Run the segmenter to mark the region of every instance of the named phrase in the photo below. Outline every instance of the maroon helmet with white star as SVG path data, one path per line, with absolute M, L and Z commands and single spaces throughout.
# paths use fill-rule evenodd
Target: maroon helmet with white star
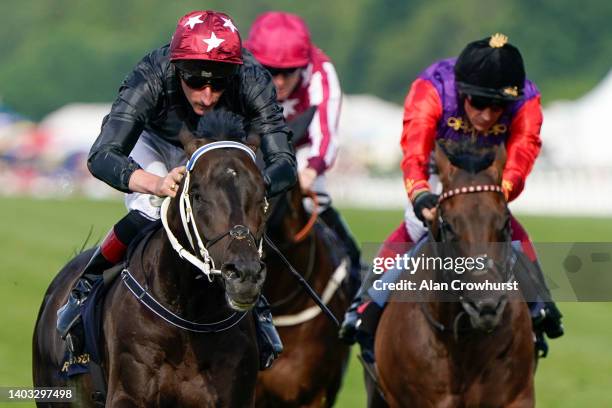
M 296 68 L 306 66 L 310 61 L 311 40 L 310 33 L 306 24 L 299 16 L 290 13 L 280 12 L 266 12 L 257 17 L 250 31 L 245 46 L 263 66 L 275 68 Z
M 170 45 L 170 61 L 185 60 L 196 60 L 215 61 L 236 64 L 242 64 L 241 40 L 239 32 L 228 15 L 215 11 L 206 10 L 202 11 L 192 11 L 181 18 L 178 23 Z

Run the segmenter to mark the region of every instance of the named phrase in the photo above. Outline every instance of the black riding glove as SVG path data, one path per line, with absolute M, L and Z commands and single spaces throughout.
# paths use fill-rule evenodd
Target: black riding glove
M 265 163 L 264 176 L 268 197 L 272 197 L 290 189 L 297 182 L 297 171 L 295 158 L 291 144 L 288 139 L 286 134 L 282 133 L 272 133 L 274 134 L 263 135 L 261 143 L 261 149 Z
M 435 194 L 428 192 L 425 192 L 418 194 L 413 203 L 413 208 L 416 216 L 420 220 L 426 225 L 426 221 L 422 213 L 423 209 L 432 209 L 436 207 L 438 203 L 439 196 Z

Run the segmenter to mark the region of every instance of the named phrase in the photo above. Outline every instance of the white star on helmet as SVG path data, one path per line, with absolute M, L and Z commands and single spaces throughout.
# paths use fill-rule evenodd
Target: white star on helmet
M 212 32 L 210 38 L 208 39 L 203 39 L 203 43 L 204 41 L 208 46 L 206 52 L 210 52 L 213 49 L 219 47 L 220 44 L 226 40 L 224 39 L 217 38 L 214 32 Z
M 202 14 L 199 15 L 190 17 L 186 23 L 185 21 L 184 27 L 189 26 L 191 30 L 192 29 L 193 29 L 196 24 L 202 23 L 204 22 L 200 19 L 202 16 Z
M 236 28 L 231 20 L 232 19 L 227 19 L 222 17 L 222 18 L 224 22 L 223 26 L 226 27 L 228 27 L 232 32 L 233 33 L 238 29 Z

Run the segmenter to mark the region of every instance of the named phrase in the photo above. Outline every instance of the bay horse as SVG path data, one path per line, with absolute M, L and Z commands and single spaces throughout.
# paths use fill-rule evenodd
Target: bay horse
M 530 316 L 526 303 L 518 299 L 508 301 L 507 292 L 464 291 L 450 290 L 448 301 L 442 301 L 430 291 L 418 302 L 402 302 L 400 292 L 395 292 L 382 314 L 375 341 L 376 368 L 378 390 L 366 372 L 369 407 L 533 407 L 535 360 Z M 494 250 L 487 252 L 486 275 L 493 282 L 504 282 L 512 278 L 512 251 L 510 246 L 509 211 L 500 187 L 505 155 L 503 147 L 478 152 L 473 148 L 452 149 L 438 143 L 435 150 L 435 158 L 440 174 L 443 190 L 436 212 L 436 218 L 430 226 L 429 240 L 433 245 L 426 244 L 421 251 L 426 256 L 442 256 L 444 248 L 452 247 L 453 251 L 444 253 L 453 257 L 477 255 L 483 244 Z M 461 282 L 475 282 L 483 278 L 480 273 L 446 274 L 439 269 L 428 271 L 420 269 L 413 276 L 418 280 L 429 279 L 441 284 L 457 278 Z M 462 166 L 469 156 L 481 158 L 475 166 Z
M 103 302 L 103 330 L 101 364 L 107 385 L 106 407 L 252 407 L 259 363 L 255 324 L 251 310 L 260 295 L 266 272 L 261 259 L 261 244 L 267 209 L 264 181 L 251 148 L 247 146 L 241 121 L 234 114 L 213 112 L 203 117 L 213 134 L 207 138 L 195 137 L 183 128 L 180 137 L 188 157 L 187 172 L 174 199 L 166 198 L 162 206 L 163 228 L 156 229 L 137 244 L 129 254 L 121 278 L 112 283 Z M 75 406 L 92 406 L 92 382 L 87 374 L 66 379 L 59 375 L 65 346 L 55 329 L 57 309 L 64 303 L 71 287 L 89 258 L 90 250 L 70 261 L 53 280 L 46 293 L 38 315 L 33 341 L 34 385 L 38 387 L 76 387 L 78 396 Z
M 287 271 L 287 267 L 273 251 L 266 250 L 267 280 L 264 286 L 264 294 L 271 304 L 274 321 L 284 345 L 283 353 L 268 370 L 260 372 L 257 385 L 256 407 L 332 407 L 340 387 L 349 356 L 349 347 L 338 338 L 337 326 L 326 317 L 296 282 L 295 278 Z M 304 210 L 301 186 L 297 185 L 289 192 L 280 198 L 274 206 L 269 219 L 267 233 L 290 262 L 319 295 L 336 317 L 342 316 L 351 301 L 342 282 L 349 270 L 348 259 L 340 241 L 333 235 L 332 231 L 316 219 L 316 208 L 311 216 Z

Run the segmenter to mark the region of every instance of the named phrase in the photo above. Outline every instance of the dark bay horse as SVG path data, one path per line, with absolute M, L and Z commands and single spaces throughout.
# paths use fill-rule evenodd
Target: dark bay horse
M 214 139 L 195 138 L 186 131 L 181 131 L 181 140 L 190 159 L 187 167 L 188 171 L 175 198 L 165 200 L 162 206 L 162 220 L 166 219 L 164 227 L 156 230 L 138 244 L 129 257 L 121 278 L 112 283 L 103 303 L 102 367 L 108 384 L 106 405 L 116 407 L 246 407 L 253 405 L 259 362 L 254 319 L 249 311 L 258 299 L 265 277 L 265 269 L 261 259 L 261 238 L 264 230 L 266 203 L 264 182 L 251 150 L 245 145 L 236 116 L 211 113 L 205 117 L 216 131 Z M 65 301 L 72 284 L 89 258 L 89 251 L 77 256 L 62 269 L 50 285 L 40 309 L 33 340 L 34 385 L 39 387 L 75 386 L 79 399 L 74 406 L 92 406 L 90 395 L 92 386 L 89 375 L 80 375 L 67 380 L 59 375 L 65 345 L 55 330 L 56 311 Z M 135 281 L 142 286 L 148 294 L 168 311 L 164 319 L 144 305 L 132 293 Z
M 398 302 L 400 293 L 394 293 L 380 320 L 375 343 L 377 371 L 381 393 L 376 391 L 370 378 L 366 375 L 369 393 L 369 407 L 534 407 L 534 377 L 535 365 L 531 323 L 527 305 L 519 299 L 508 300 L 506 292 L 464 291 L 453 290 L 448 294 L 453 301 L 442 301 L 430 292 L 419 302 Z M 437 218 L 430 227 L 430 240 L 452 244 L 453 252 L 440 253 L 446 245 L 424 245 L 424 256 L 477 256 L 483 244 L 495 243 L 487 254 L 486 278 L 497 283 L 506 281 L 512 268 L 509 225 L 509 211 L 500 187 L 505 154 L 502 148 L 488 152 L 478 166 L 469 171 L 456 167 L 452 158 L 466 159 L 465 152 L 452 153 L 438 145 L 435 155 L 444 190 L 437 208 Z M 415 281 L 430 279 L 438 283 L 447 283 L 455 279 L 463 283 L 480 281 L 484 277 L 475 271 L 458 275 L 455 271 L 445 274 L 439 270 L 425 271 L 421 269 L 412 276 Z
M 284 345 L 284 351 L 269 369 L 260 373 L 257 388 L 256 407 L 328 407 L 333 405 L 340 386 L 349 355 L 349 348 L 338 339 L 337 328 L 320 310 L 296 282 L 279 258 L 271 250 L 266 250 L 267 280 L 264 286 L 264 293 L 271 304 L 274 320 Z M 274 207 L 268 222 L 268 234 L 291 263 L 323 299 L 336 317 L 340 316 L 348 306 L 350 300 L 341 284 L 344 276 L 348 273 L 348 262 L 341 243 L 317 220 L 315 224 L 303 207 L 303 196 L 299 186 L 295 186 L 287 195 L 283 196 Z M 330 245 L 340 249 L 335 251 Z

